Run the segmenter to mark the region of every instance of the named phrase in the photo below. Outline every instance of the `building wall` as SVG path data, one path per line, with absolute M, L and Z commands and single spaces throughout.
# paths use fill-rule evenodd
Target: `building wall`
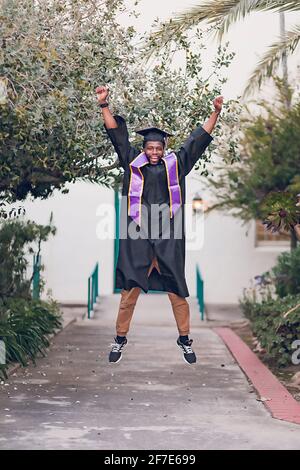
M 191 296 L 196 294 L 196 263 L 199 266 L 204 283 L 204 291 L 205 301 L 211 303 L 237 303 L 239 298 L 242 294 L 244 287 L 249 287 L 250 281 L 256 274 L 261 274 L 275 264 L 277 256 L 284 250 L 289 250 L 288 246 L 259 247 L 255 246 L 255 221 L 243 226 L 241 220 L 220 211 L 213 211 L 204 217 L 203 228 L 203 243 L 199 243 L 199 249 L 186 250 L 186 276 Z M 187 176 L 187 189 L 186 200 L 190 202 L 196 192 L 200 192 L 204 200 L 210 202 L 211 195 L 207 191 L 203 191 L 199 180 L 194 179 L 194 171 Z
M 57 229 L 57 234 L 42 245 L 42 263 L 46 266 L 43 275 L 46 281 L 46 289 L 51 289 L 54 297 L 60 301 L 73 302 L 87 302 L 87 281 L 97 261 L 99 262 L 99 279 L 100 293 L 105 294 L 111 293 L 113 289 L 113 240 L 100 240 L 97 236 L 97 229 L 101 216 L 98 212 L 101 207 L 114 209 L 114 196 L 112 191 L 95 184 L 79 182 L 69 186 L 70 190 L 68 194 L 57 193 L 47 200 L 42 201 L 26 202 L 24 206 L 26 210 L 26 218 L 33 220 L 38 223 L 47 224 L 52 210 L 53 214 L 53 223 Z M 114 228 L 114 219 L 111 224 Z

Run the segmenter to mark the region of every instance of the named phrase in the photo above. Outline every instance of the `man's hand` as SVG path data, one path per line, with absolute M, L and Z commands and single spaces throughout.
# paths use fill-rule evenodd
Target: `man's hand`
M 215 109 L 212 113 L 208 120 L 202 126 L 204 130 L 210 134 L 211 134 L 216 124 L 216 122 L 220 113 L 222 109 L 223 101 L 223 96 L 219 95 L 221 96 L 217 96 L 213 101 L 213 104 Z
M 107 102 L 107 99 L 109 95 L 109 91 L 108 87 L 102 86 L 100 86 L 96 88 L 97 99 L 100 104 L 103 103 Z
M 110 107 L 103 107 L 102 109 L 101 107 L 102 114 L 104 121 L 104 123 L 107 129 L 114 129 L 118 127 L 118 125 L 116 121 L 109 108 Z M 99 104 L 106 103 L 109 95 L 109 88 L 104 86 L 100 86 L 96 88 L 97 100 Z
M 223 96 L 219 95 L 221 96 L 217 96 L 213 101 L 213 103 L 215 110 L 215 112 L 219 114 L 221 112 L 223 103 L 223 98 L 224 100 Z

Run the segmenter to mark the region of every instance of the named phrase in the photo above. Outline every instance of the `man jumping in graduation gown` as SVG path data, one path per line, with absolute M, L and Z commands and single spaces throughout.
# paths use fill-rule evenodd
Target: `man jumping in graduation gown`
M 216 97 L 213 101 L 214 110 L 204 125 L 196 128 L 185 141 L 178 152 L 165 153 L 167 138 L 172 134 L 154 127 L 136 131 L 144 137 L 142 152 L 131 146 L 124 118 L 110 112 L 108 102 L 109 91 L 107 87 L 101 86 L 96 89 L 97 99 L 101 106 L 105 128 L 118 156 L 120 164 L 124 170 L 121 211 L 121 222 L 118 260 L 116 268 L 116 287 L 121 289 L 121 298 L 116 323 L 116 336 L 109 355 L 109 361 L 116 363 L 122 359 L 122 351 L 127 342 L 126 336 L 137 300 L 142 288 L 145 293 L 149 290 L 166 291 L 171 303 L 179 334 L 177 343 L 183 353 L 183 358 L 188 364 L 196 363 L 196 356 L 191 346 L 193 340 L 189 339 L 190 327 L 190 318 L 189 305 L 186 299 L 189 295 L 185 277 L 185 241 L 184 224 L 185 178 L 213 139 L 211 135 L 222 108 L 223 96 Z

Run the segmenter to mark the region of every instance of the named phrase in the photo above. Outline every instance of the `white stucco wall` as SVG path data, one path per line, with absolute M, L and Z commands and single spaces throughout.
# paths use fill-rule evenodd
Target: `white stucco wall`
M 186 251 L 186 276 L 191 296 L 196 294 L 196 264 L 198 263 L 204 283 L 204 289 L 205 301 L 211 303 L 237 303 L 244 287 L 249 287 L 250 280 L 257 274 L 261 274 L 275 264 L 277 256 L 284 250 L 289 250 L 289 247 L 275 246 L 265 247 L 255 246 L 255 222 L 242 226 L 242 221 L 219 211 L 213 211 L 204 217 L 203 244 L 198 250 Z M 193 179 L 193 171 L 187 178 L 187 201 L 191 201 L 196 191 L 203 195 L 203 199 L 210 202 L 210 194 L 201 190 L 201 184 Z
M 87 296 L 87 281 L 97 261 L 99 262 L 99 282 L 101 293 L 106 294 L 111 293 L 113 288 L 113 240 L 99 240 L 96 232 L 100 217 L 97 213 L 97 208 L 102 204 L 108 204 L 113 209 L 114 202 L 113 191 L 109 190 L 98 185 L 80 182 L 69 186 L 70 190 L 68 194 L 56 193 L 47 200 L 42 201 L 26 202 L 24 206 L 26 210 L 26 218 L 33 220 L 38 223 L 47 224 L 52 210 L 54 216 L 53 223 L 57 229 L 57 234 L 42 245 L 42 263 L 46 266 L 43 275 L 46 281 L 46 289 L 51 289 L 55 298 L 61 301 L 86 302 Z

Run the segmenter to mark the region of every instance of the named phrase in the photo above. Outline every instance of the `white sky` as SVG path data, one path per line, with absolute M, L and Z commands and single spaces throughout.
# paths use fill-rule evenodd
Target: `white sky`
M 229 68 L 225 69 L 225 74 L 228 78 L 227 82 L 223 87 L 222 93 L 225 100 L 235 98 L 241 94 L 252 71 L 261 57 L 270 45 L 275 42 L 279 33 L 279 13 L 254 13 L 247 17 L 243 20 L 233 25 L 225 36 L 223 41 L 229 41 L 229 50 L 234 51 L 236 55 Z M 141 0 L 135 9 L 142 14 L 136 19 L 133 17 L 129 18 L 124 15 L 120 18 L 120 22 L 125 25 L 133 24 L 139 32 L 149 31 L 154 19 L 158 16 L 162 20 L 170 18 L 174 12 L 180 12 L 184 11 L 193 5 L 198 4 L 201 0 L 196 1 L 184 0 Z M 299 50 L 297 55 L 297 51 L 292 57 L 288 59 L 288 69 L 290 76 L 296 77 L 297 71 L 300 67 Z M 210 39 L 207 52 L 204 56 L 204 64 L 209 68 L 210 62 L 210 58 L 215 56 L 217 48 L 217 42 Z M 300 23 L 300 12 L 285 14 L 286 26 L 287 31 L 296 23 Z M 127 0 L 127 5 L 133 5 L 135 0 Z M 281 69 L 279 74 L 281 77 Z M 265 98 L 266 93 L 264 89 Z

